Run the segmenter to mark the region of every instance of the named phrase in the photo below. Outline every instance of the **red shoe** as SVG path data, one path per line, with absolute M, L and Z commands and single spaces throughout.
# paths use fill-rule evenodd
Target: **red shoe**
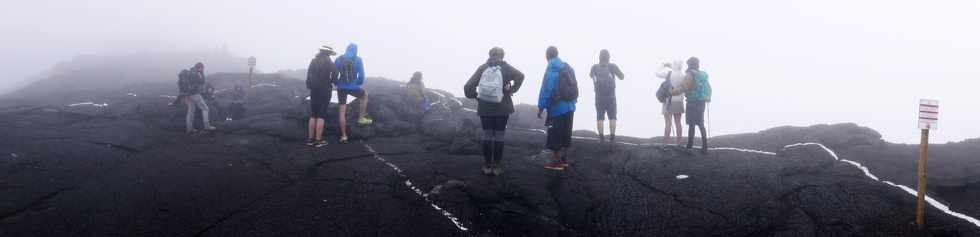
M 557 162 L 550 162 L 544 165 L 545 170 L 546 169 L 560 171 L 564 171 L 566 167 L 567 166 L 563 166 L 561 163 Z
M 559 162 L 558 165 L 564 168 L 569 168 L 569 163 L 567 161 L 563 160 Z

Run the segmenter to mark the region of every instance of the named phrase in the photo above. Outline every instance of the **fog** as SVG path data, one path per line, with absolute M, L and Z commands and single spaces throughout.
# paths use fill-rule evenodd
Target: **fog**
M 932 142 L 945 142 L 980 137 L 980 127 L 972 124 L 980 118 L 980 104 L 974 95 L 980 68 L 973 65 L 980 50 L 980 31 L 975 31 L 980 5 L 974 1 L 816 1 L 456 1 L 268 1 L 37 1 L 7 2 L 0 15 L 0 92 L 16 86 L 60 62 L 81 54 L 110 54 L 122 52 L 186 50 L 225 48 L 241 56 L 255 56 L 262 71 L 304 68 L 322 43 L 343 49 L 350 41 L 359 44 L 367 74 L 406 81 L 413 71 L 423 71 L 427 85 L 461 95 L 461 87 L 494 45 L 506 49 L 506 60 L 526 74 L 526 85 L 516 98 L 517 103 L 535 103 L 545 66 L 544 50 L 549 44 L 559 47 L 560 56 L 578 70 L 582 92 L 575 123 L 576 129 L 596 129 L 592 87 L 586 77 L 589 67 L 598 61 L 599 49 L 610 49 L 613 61 L 623 69 L 627 79 L 618 83 L 619 135 L 646 137 L 662 135 L 663 121 L 654 93 L 661 80 L 653 76 L 661 62 L 692 56 L 701 58 L 703 69 L 709 73 L 714 93 L 708 122 L 712 135 L 752 132 L 776 126 L 852 122 L 878 130 L 888 142 L 917 143 L 916 112 L 919 97 L 941 100 L 940 130 L 933 132 Z

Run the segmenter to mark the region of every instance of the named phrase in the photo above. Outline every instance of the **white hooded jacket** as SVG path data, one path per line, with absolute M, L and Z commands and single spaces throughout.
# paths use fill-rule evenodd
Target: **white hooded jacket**
M 669 72 L 671 77 L 669 79 L 672 86 L 671 90 L 682 83 L 685 77 L 685 74 L 683 69 L 684 61 L 677 59 L 671 64 L 671 68 L 664 68 L 655 74 L 658 78 L 666 78 Z M 673 102 L 684 102 L 684 94 L 673 96 L 670 100 Z

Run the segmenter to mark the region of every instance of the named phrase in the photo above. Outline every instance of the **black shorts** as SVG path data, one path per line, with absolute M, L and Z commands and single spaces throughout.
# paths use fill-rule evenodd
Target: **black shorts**
M 328 109 L 330 102 L 332 94 L 332 90 L 326 90 L 317 92 L 311 91 L 310 98 L 310 109 L 312 118 L 326 118 Z
M 481 116 L 481 122 L 483 130 L 498 131 L 502 131 L 506 130 L 506 127 L 510 116 Z
M 606 114 L 609 120 L 617 120 L 617 108 L 616 97 L 596 97 L 596 102 L 597 120 L 601 121 L 606 120 Z
M 574 111 L 552 118 L 549 118 L 550 121 L 547 127 L 547 137 L 546 148 L 553 151 L 558 151 L 571 145 L 571 139 L 573 128 L 573 123 Z
M 705 105 L 706 105 L 705 101 L 688 101 L 686 108 L 686 123 L 689 125 L 697 125 L 704 126 L 704 119 Z
M 343 105 L 349 104 L 347 99 L 348 95 L 354 96 L 356 98 L 361 98 L 365 96 L 367 94 L 365 90 L 363 89 L 348 90 L 346 89 L 337 89 L 338 95 L 338 104 Z

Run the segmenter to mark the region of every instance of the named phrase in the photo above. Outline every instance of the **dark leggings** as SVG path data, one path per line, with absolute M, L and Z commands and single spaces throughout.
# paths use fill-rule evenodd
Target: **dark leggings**
M 481 121 L 483 129 L 483 136 L 482 141 L 484 158 L 486 164 L 499 164 L 502 157 L 504 145 L 505 131 L 510 116 L 481 116 Z
M 703 124 L 701 125 L 689 124 L 688 127 L 688 139 L 687 148 L 692 148 L 694 143 L 695 129 L 696 125 L 698 127 L 701 135 L 702 145 L 702 149 L 707 149 L 708 146 L 707 141 L 707 135 L 706 130 Z

